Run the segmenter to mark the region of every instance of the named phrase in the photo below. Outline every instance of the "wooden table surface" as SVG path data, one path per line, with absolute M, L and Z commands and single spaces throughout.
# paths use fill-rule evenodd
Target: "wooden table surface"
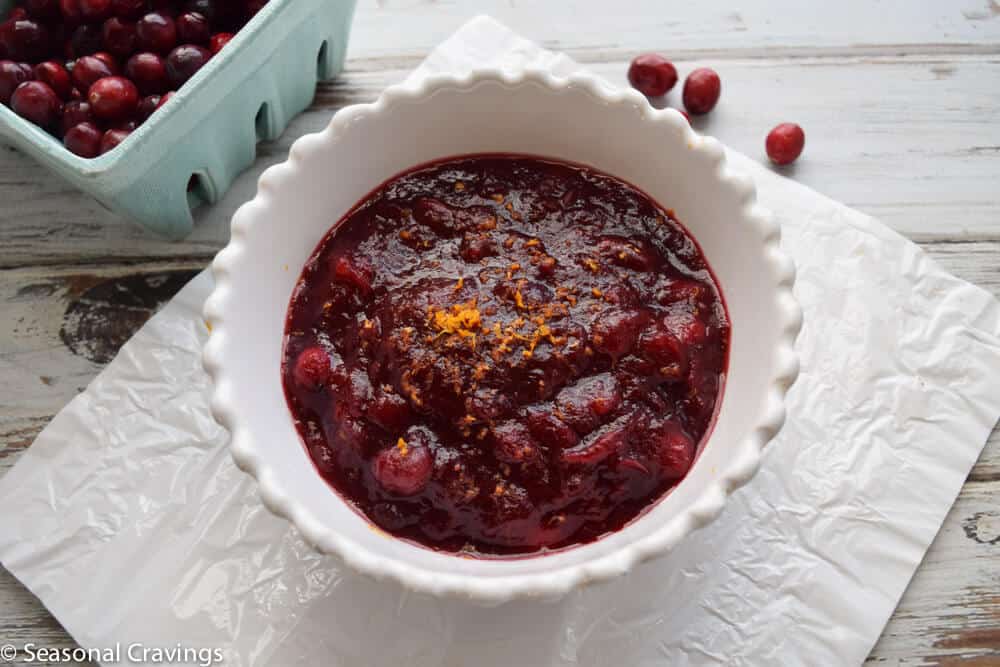
M 722 2 L 494 0 L 360 0 L 346 70 L 340 80 L 320 86 L 313 106 L 279 140 L 258 146 L 258 162 L 215 207 L 198 212 L 199 225 L 191 238 L 177 244 L 153 238 L 107 212 L 12 149 L 0 149 L 0 472 L 12 466 L 54 414 L 92 379 L 143 321 L 206 264 L 227 239 L 229 215 L 254 192 L 256 175 L 266 166 L 282 160 L 295 137 L 322 127 L 334 110 L 348 103 L 371 101 L 386 84 L 400 80 L 430 49 L 475 13 L 488 13 L 549 48 L 563 50 L 605 76 L 623 82 L 629 58 L 646 49 L 669 53 L 682 74 L 703 63 L 718 69 L 724 83 L 721 105 L 695 127 L 750 155 L 763 159 L 763 140 L 770 127 L 784 120 L 800 122 L 808 136 L 805 156 L 787 175 L 876 217 L 912 239 L 954 274 L 1000 293 L 1000 0 L 840 0 L 836 2 L 757 0 Z M 996 430 L 868 662 L 897 665 L 1000 665 L 1000 436 Z M 38 601 L 0 567 L 0 643 L 76 646 Z M 679 86 L 668 100 L 678 104 Z

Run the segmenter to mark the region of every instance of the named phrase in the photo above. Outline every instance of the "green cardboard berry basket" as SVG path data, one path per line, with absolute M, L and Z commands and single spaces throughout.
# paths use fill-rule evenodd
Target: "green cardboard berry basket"
M 66 150 L 57 139 L 0 104 L 0 140 L 21 150 L 112 210 L 161 235 L 179 240 L 189 233 L 193 225 L 191 207 L 202 202 L 215 203 L 229 187 L 237 175 L 255 161 L 257 141 L 277 138 L 295 116 L 311 105 L 317 81 L 334 77 L 342 70 L 356 0 L 272 0 L 166 104 L 115 149 L 95 159 L 83 159 Z M 14 0 L 0 0 L 0 15 L 7 15 Z

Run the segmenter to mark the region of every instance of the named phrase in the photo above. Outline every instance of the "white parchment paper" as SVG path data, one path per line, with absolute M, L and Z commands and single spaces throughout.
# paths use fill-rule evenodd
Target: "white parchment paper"
M 756 179 L 760 199 L 783 223 L 783 245 L 799 266 L 796 294 L 805 310 L 805 326 L 798 343 L 803 373 L 789 396 L 789 419 L 753 482 L 734 496 L 719 520 L 686 540 L 675 552 L 607 585 L 584 589 L 557 603 L 514 603 L 489 610 L 412 595 L 393 585 L 370 583 L 310 549 L 288 525 L 262 509 L 253 484 L 230 460 L 224 433 L 208 412 L 209 383 L 199 356 L 207 331 L 199 313 L 213 281 L 206 272 L 196 278 L 134 337 L 100 376 L 56 417 L 0 484 L 0 561 L 35 593 L 85 648 L 129 644 L 222 648 L 230 665 L 439 666 L 851 665 L 863 662 L 938 529 L 1000 414 L 1000 306 L 991 295 L 944 272 L 917 247 L 870 218 L 776 175 L 747 157 L 729 151 L 734 167 Z M 432 53 L 414 75 L 483 65 L 543 65 L 563 73 L 578 67 L 567 58 L 544 51 L 489 19 L 474 19 Z

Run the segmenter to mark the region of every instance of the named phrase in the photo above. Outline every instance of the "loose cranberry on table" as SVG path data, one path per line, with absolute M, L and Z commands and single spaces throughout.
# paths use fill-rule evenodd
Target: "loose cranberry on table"
M 659 97 L 664 95 L 675 86 L 678 78 L 676 69 L 673 64 L 664 57 L 658 54 L 651 53 L 638 56 L 631 62 L 628 72 L 628 79 L 631 85 L 647 97 Z
M 14 91 L 20 84 L 33 78 L 33 73 L 31 67 L 25 64 L 18 63 L 8 60 L 0 60 L 0 103 L 6 104 L 10 104 L 10 99 Z
M 139 93 L 137 88 L 129 79 L 118 76 L 113 76 L 100 79 L 91 86 L 88 93 L 88 100 L 91 110 L 97 118 L 107 121 L 121 121 L 129 118 L 136 112 L 139 102 Z
M 54 127 L 59 118 L 62 104 L 59 98 L 50 86 L 42 82 L 36 81 L 27 81 L 17 87 L 11 97 L 11 107 L 17 114 L 43 128 L 48 129 Z
M 70 99 L 71 93 L 73 87 L 70 75 L 62 64 L 54 61 L 46 61 L 35 66 L 33 72 L 35 80 L 41 81 L 49 85 L 63 101 Z
M 93 158 L 99 155 L 103 133 L 94 123 L 84 122 L 76 125 L 67 131 L 63 139 L 64 146 L 76 155 L 86 158 Z
M 717 105 L 721 92 L 721 82 L 717 73 L 709 68 L 700 68 L 691 72 L 686 79 L 683 90 L 683 103 L 690 114 L 701 115 L 709 112 Z
M 166 68 L 169 81 L 174 88 L 179 88 L 209 61 L 212 56 L 211 52 L 203 47 L 192 45 L 182 45 L 173 50 L 166 59 Z
M 524 554 L 589 542 L 620 529 L 663 496 L 686 475 L 711 425 L 726 370 L 729 326 L 720 293 L 705 259 L 672 214 L 626 183 L 587 168 L 516 156 L 484 156 L 444 161 L 410 171 L 389 181 L 333 227 L 306 264 L 289 306 L 281 375 L 291 414 L 317 470 L 332 488 L 383 530 L 436 550 L 490 555 Z
M 799 125 L 792 123 L 782 123 L 772 129 L 767 136 L 765 146 L 768 157 L 776 165 L 786 165 L 795 161 L 803 151 L 805 143 L 805 133 Z

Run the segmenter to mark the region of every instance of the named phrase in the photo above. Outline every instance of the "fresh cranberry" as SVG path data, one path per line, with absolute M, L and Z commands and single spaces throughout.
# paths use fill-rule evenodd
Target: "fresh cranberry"
M 28 11 L 23 7 L 14 7 L 10 12 L 4 21 L 13 21 L 25 19 L 30 18 Z
M 156 94 L 146 96 L 141 99 L 137 108 L 136 117 L 139 123 L 143 123 L 153 114 L 160 104 L 161 96 Z
M 329 353 L 320 347 L 311 347 L 302 351 L 297 358 L 293 374 L 295 380 L 300 387 L 312 390 L 317 390 L 321 388 L 328 382 L 331 371 L 331 361 Z
M 50 49 L 50 34 L 45 25 L 30 19 L 22 19 L 0 23 L 0 58 L 8 58 L 12 60 L 33 63 L 40 62 L 46 58 Z
M 161 12 L 152 12 L 142 17 L 136 25 L 139 47 L 143 50 L 166 54 L 177 45 L 177 29 L 173 18 Z
M 683 92 L 683 104 L 691 114 L 700 115 L 710 112 L 716 105 L 719 99 L 721 91 L 721 82 L 717 73 L 709 68 L 698 68 L 690 73 L 685 82 Z
M 66 103 L 64 106 L 62 118 L 62 127 L 64 136 L 71 128 L 82 123 L 97 123 L 90 109 L 90 105 L 86 101 L 74 100 Z
M 80 7 L 79 0 L 59 0 L 60 11 L 63 19 L 66 22 L 73 25 L 81 23 L 83 19 L 82 13 Z
M 268 4 L 268 0 L 248 0 L 247 5 L 247 11 L 250 16 L 254 16 L 264 8 Z
M 85 56 L 89 56 L 100 51 L 103 46 L 103 32 L 100 25 L 80 25 L 74 30 L 69 41 L 67 57 L 74 58 L 79 58 Z
M 162 57 L 153 53 L 145 52 L 133 55 L 126 64 L 125 73 L 136 85 L 141 93 L 145 95 L 165 93 L 171 86 L 167 74 L 166 63 Z
M 114 71 L 109 67 L 105 61 L 93 55 L 89 55 L 80 58 L 75 61 L 71 73 L 71 77 L 74 85 L 82 91 L 88 91 L 93 84 L 100 79 L 116 75 Z
M 431 476 L 433 461 L 429 448 L 420 443 L 420 439 L 411 437 L 408 441 L 405 435 L 398 443 L 380 452 L 373 461 L 372 472 L 379 484 L 388 492 L 402 496 L 412 496 L 422 491 L 426 486 Z
M 112 150 L 120 144 L 132 131 L 124 129 L 110 129 L 104 133 L 100 143 L 99 150 L 102 155 Z
M 27 81 L 17 87 L 11 97 L 10 107 L 19 115 L 44 128 L 53 127 L 58 119 L 61 108 L 61 103 L 58 96 L 48 84 L 38 81 Z
M 111 15 L 112 7 L 111 8 L 112 0 L 78 0 L 81 14 L 84 20 L 90 22 L 98 22 L 103 21 Z
M 210 38 L 210 50 L 214 55 L 223 49 L 234 37 L 233 33 L 217 33 Z
M 161 97 L 159 102 L 156 107 L 157 110 L 164 106 L 175 96 L 176 92 L 174 91 L 169 91 Z
M 100 154 L 101 144 L 103 133 L 95 124 L 88 122 L 76 124 L 66 132 L 63 139 L 64 146 L 76 155 L 86 158 L 94 158 Z
M 792 123 L 782 123 L 771 130 L 766 139 L 766 151 L 769 158 L 775 165 L 786 165 L 795 161 L 802 153 L 805 143 L 805 133 L 799 125 Z
M 69 73 L 62 64 L 54 61 L 48 61 L 36 65 L 34 69 L 34 79 L 48 84 L 62 100 L 66 100 L 70 99 L 72 84 Z
M 111 7 L 112 13 L 116 16 L 123 19 L 132 20 L 140 18 L 146 11 L 147 4 L 145 0 L 112 0 Z
M 111 72 L 115 75 L 120 75 L 120 67 L 116 58 L 110 53 L 104 51 L 100 51 L 93 54 L 94 57 L 105 63 Z
M 203 47 L 192 45 L 183 45 L 174 49 L 167 58 L 166 65 L 168 77 L 173 87 L 178 88 L 182 85 L 207 63 L 212 53 Z
M 24 82 L 32 79 L 32 72 L 29 68 L 27 71 L 19 64 L 9 60 L 2 60 L 0 63 L 0 103 L 5 104 L 9 104 L 12 95 L 15 89 Z
M 211 32 L 208 20 L 202 14 L 195 12 L 186 12 L 179 15 L 176 20 L 176 25 L 178 38 L 181 43 L 190 44 L 204 45 L 208 44 L 211 36 Z
M 25 0 L 24 7 L 26 14 L 36 19 L 43 21 L 53 21 L 59 18 L 61 14 L 59 0 Z
M 88 93 L 88 101 L 95 116 L 103 120 L 113 121 L 127 118 L 133 115 L 138 107 L 139 99 L 139 93 L 136 87 L 129 79 L 118 76 L 101 78 L 91 86 Z
M 135 24 L 117 17 L 112 17 L 104 22 L 102 31 L 104 45 L 110 53 L 124 59 L 134 52 L 137 39 Z
M 631 85 L 640 92 L 648 97 L 659 97 L 664 95 L 675 86 L 678 78 L 676 69 L 672 63 L 659 54 L 651 53 L 638 56 L 631 62 L 628 72 L 628 79 Z
M 210 21 L 215 20 L 217 13 L 217 5 L 215 0 L 189 0 L 185 5 L 185 10 L 189 12 L 196 12 L 200 14 Z

